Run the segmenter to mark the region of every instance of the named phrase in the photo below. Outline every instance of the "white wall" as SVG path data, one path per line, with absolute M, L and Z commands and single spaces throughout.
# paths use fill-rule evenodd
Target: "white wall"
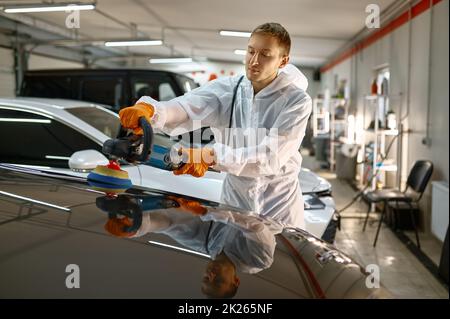
M 319 81 L 314 81 L 314 74 L 315 70 L 311 68 L 305 68 L 299 67 L 299 68 L 306 77 L 308 80 L 308 87 L 307 92 L 312 98 L 316 97 L 318 93 L 320 93 L 321 86 L 321 82 Z
M 449 1 L 442 1 L 411 20 L 411 26 L 407 23 L 351 57 L 323 73 L 321 89 L 329 88 L 332 94 L 335 74 L 340 78 L 349 78 L 351 82 L 351 89 L 356 100 L 355 106 L 358 114 L 362 112 L 364 95 L 369 93 L 374 74 L 374 68 L 387 63 L 390 69 L 390 93 L 394 95 L 403 94 L 402 98 L 391 100 L 403 115 L 407 115 L 407 95 L 408 77 L 410 81 L 410 101 L 409 114 L 404 122 L 405 128 L 410 129 L 410 133 L 405 136 L 404 141 L 406 145 L 403 161 L 403 183 L 414 161 L 421 159 L 429 159 L 434 163 L 435 169 L 432 180 L 440 180 L 449 181 L 449 74 L 449 14 Z M 428 231 L 430 208 L 431 184 L 430 184 L 421 203 L 424 214 L 424 226 Z M 428 94 L 430 94 L 430 131 L 431 145 L 423 145 L 422 140 L 426 137 L 427 123 L 427 116 Z M 409 27 L 411 27 L 411 58 L 409 68 L 408 59 Z M 431 51 L 430 47 L 430 17 L 433 9 Z M 428 58 L 431 52 L 431 69 Z
M 83 64 L 75 62 L 57 59 L 35 54 L 31 54 L 28 61 L 28 70 L 51 69 L 70 69 L 83 68 Z
M 321 89 L 322 93 L 328 89 L 331 95 L 335 94 L 338 89 L 339 80 L 345 79 L 350 82 L 351 76 L 351 65 L 352 61 L 349 59 L 342 62 L 326 72 L 321 74 Z M 335 83 L 335 79 L 336 75 L 338 79 L 338 83 Z
M 14 62 L 14 55 L 13 50 L 8 49 L 4 48 L 0 48 L 0 97 L 11 97 L 15 96 L 15 83 Z
M 435 178 L 441 180 L 449 181 L 449 21 L 448 17 L 449 9 L 449 5 L 448 1 L 443 1 L 442 6 L 437 5 L 433 14 L 433 35 L 432 39 L 433 47 L 431 58 L 432 63 L 431 66 L 431 108 L 432 112 L 430 117 L 431 127 L 430 131 L 432 144 L 431 153 L 432 158 L 435 164 Z

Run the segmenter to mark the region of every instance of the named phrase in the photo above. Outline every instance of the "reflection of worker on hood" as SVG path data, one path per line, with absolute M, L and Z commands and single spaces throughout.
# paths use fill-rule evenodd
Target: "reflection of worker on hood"
M 236 292 L 240 282 L 237 272 L 253 274 L 267 268 L 272 264 L 274 251 L 276 243 L 274 233 L 280 232 L 281 228 L 277 226 L 268 227 L 259 218 L 252 216 L 245 216 L 227 211 L 218 211 L 211 211 L 199 218 L 182 212 L 167 211 L 147 214 L 143 216 L 142 226 L 132 237 L 142 236 L 148 232 L 161 233 L 169 236 L 187 248 L 209 255 L 212 259 L 207 265 L 202 278 L 202 292 L 209 297 L 232 297 Z
M 281 227 L 275 223 L 266 221 L 256 216 L 249 216 L 217 208 L 207 210 L 197 202 L 175 197 L 161 198 L 161 196 L 147 196 L 136 200 L 128 196 L 120 196 L 116 199 L 112 200 L 103 197 L 97 201 L 97 206 L 108 212 L 109 218 L 105 226 L 106 231 L 115 236 L 131 238 L 140 237 L 148 233 L 162 233 L 172 238 L 185 247 L 210 256 L 211 260 L 207 265 L 202 278 L 202 291 L 209 297 L 230 297 L 235 294 L 240 282 L 236 271 L 253 274 L 267 268 L 272 264 L 275 245 L 275 239 L 274 234 L 281 232 Z M 167 202 L 168 199 L 175 201 L 180 205 L 178 210 L 158 210 L 147 214 L 144 210 L 152 210 Z M 119 207 L 123 213 L 119 213 Z
M 149 213 L 143 215 L 141 227 L 130 237 L 139 237 L 149 233 L 162 233 L 169 236 L 181 244 L 193 250 L 209 255 L 214 259 L 223 251 L 236 267 L 238 271 L 251 274 L 259 272 L 272 264 L 275 245 L 274 234 L 281 232 L 281 227 L 276 224 L 270 225 L 255 216 L 248 216 L 227 211 L 209 209 L 207 213 L 199 218 L 186 213 L 172 210 Z

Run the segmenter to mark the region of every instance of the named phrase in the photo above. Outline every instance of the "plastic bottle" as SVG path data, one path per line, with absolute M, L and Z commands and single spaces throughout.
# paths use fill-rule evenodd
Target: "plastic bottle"
M 377 95 L 378 93 L 378 88 L 377 81 L 376 77 L 373 81 L 372 85 L 371 86 L 371 94 L 373 95 Z

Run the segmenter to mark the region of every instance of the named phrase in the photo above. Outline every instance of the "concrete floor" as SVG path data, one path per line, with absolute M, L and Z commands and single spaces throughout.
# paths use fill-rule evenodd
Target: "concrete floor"
M 362 265 L 377 264 L 380 268 L 380 279 L 382 284 L 397 298 L 449 298 L 448 288 L 443 285 L 433 275 L 392 231 L 389 227 L 383 224 L 380 233 L 376 247 L 372 246 L 376 231 L 378 214 L 373 214 L 373 219 L 369 222 L 365 232 L 362 232 L 363 220 L 368 206 L 362 201 L 356 203 L 348 209 L 342 213 L 341 231 L 337 232 L 335 245 Z M 347 182 L 336 179 L 335 175 L 320 169 L 313 158 L 304 155 L 303 167 L 309 168 L 328 180 L 333 185 L 333 195 L 338 209 L 343 207 L 355 196 L 355 191 Z M 420 233 L 422 249 L 433 262 L 438 264 L 443 244 L 431 237 Z M 406 233 L 415 241 L 413 233 Z

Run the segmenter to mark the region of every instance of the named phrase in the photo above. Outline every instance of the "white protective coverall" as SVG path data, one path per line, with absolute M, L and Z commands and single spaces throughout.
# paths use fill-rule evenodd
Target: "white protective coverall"
M 168 210 L 148 213 L 144 213 L 141 226 L 132 237 L 135 238 L 143 236 L 149 233 L 156 233 L 165 234 L 184 246 L 198 252 L 210 255 L 211 259 L 215 259 L 223 251 L 233 263 L 238 271 L 245 273 L 254 274 L 270 267 L 273 263 L 276 244 L 275 235 L 281 233 L 282 227 L 276 223 L 266 221 L 255 216 L 248 216 L 224 210 L 208 208 L 208 214 L 199 218 L 188 213 Z
M 298 178 L 302 161 L 299 150 L 311 111 L 312 106 L 311 99 L 306 92 L 308 84 L 306 77 L 294 65 L 288 65 L 279 70 L 278 76 L 270 84 L 255 95 L 250 81 L 244 76 L 237 92 L 232 121 L 233 132 L 230 139 L 225 129 L 229 126 L 233 93 L 240 76 L 219 78 L 176 98 L 166 102 L 160 102 L 146 96 L 137 101 L 152 104 L 155 108 L 155 114 L 152 120 L 153 127 L 173 136 L 201 127 L 210 126 L 214 134 L 215 143 L 211 145 L 216 154 L 217 164 L 213 168 L 227 173 L 222 190 L 222 201 L 229 205 L 253 211 L 254 213 L 269 217 L 285 225 L 304 229 L 304 219 L 303 215 L 304 205 Z M 264 136 L 260 138 L 260 130 L 255 138 L 250 137 L 257 128 L 265 130 Z

